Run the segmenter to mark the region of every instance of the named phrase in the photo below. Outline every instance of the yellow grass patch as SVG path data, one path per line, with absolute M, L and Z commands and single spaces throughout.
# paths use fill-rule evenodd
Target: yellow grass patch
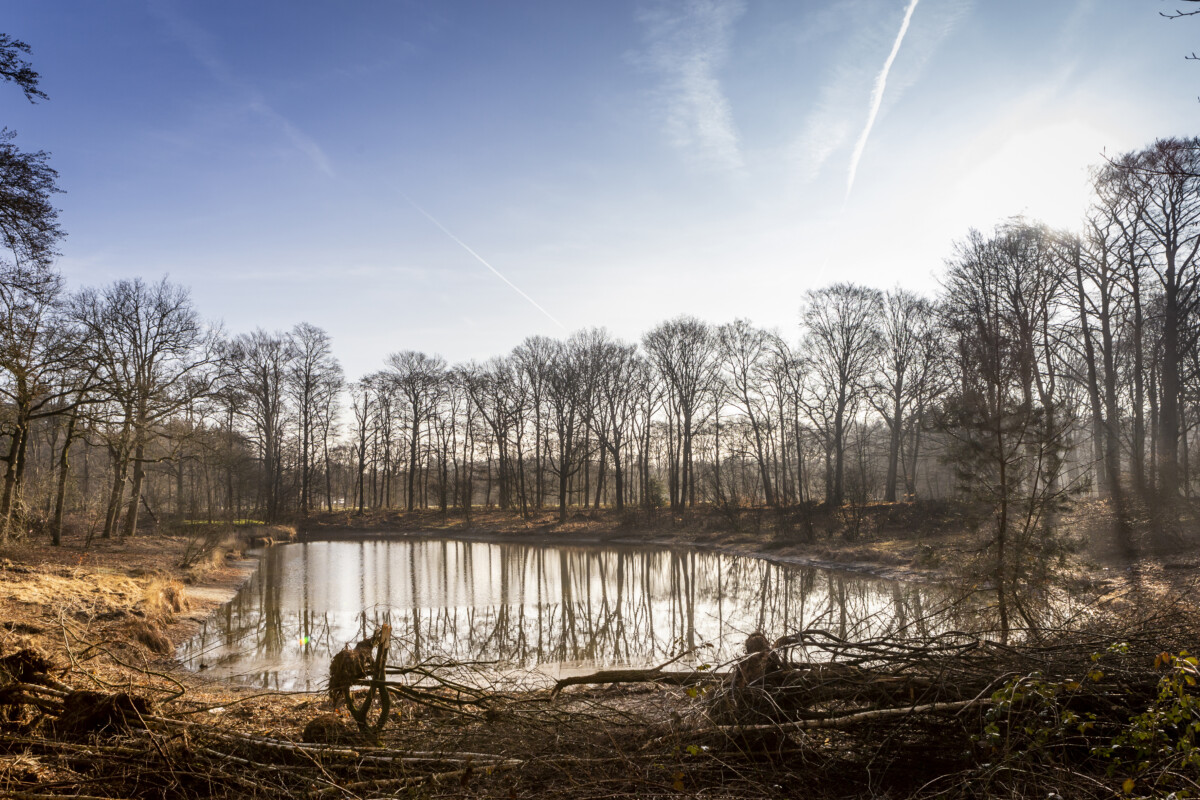
M 145 590 L 142 605 L 148 617 L 161 619 L 168 622 L 173 621 L 175 615 L 188 610 L 190 606 L 186 593 L 186 589 L 181 582 L 172 578 L 156 577 L 151 579 Z

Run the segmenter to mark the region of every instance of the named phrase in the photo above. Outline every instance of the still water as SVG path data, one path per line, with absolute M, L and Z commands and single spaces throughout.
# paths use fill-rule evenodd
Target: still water
M 388 621 L 394 631 L 393 662 L 493 661 L 496 669 L 530 669 L 549 678 L 613 666 L 652 666 L 696 646 L 698 661 L 716 664 L 737 655 L 749 631 L 762 630 L 771 638 L 816 626 L 844 636 L 877 635 L 902 629 L 920 633 L 934 589 L 847 573 L 714 553 L 613 546 L 582 547 L 461 542 L 453 540 L 307 542 L 266 549 L 255 575 L 177 653 L 186 666 L 219 678 L 279 689 L 321 689 L 333 654 Z

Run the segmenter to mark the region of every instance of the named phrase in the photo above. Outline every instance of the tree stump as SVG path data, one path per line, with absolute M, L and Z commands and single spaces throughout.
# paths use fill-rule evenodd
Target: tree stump
M 386 723 L 390 711 L 391 697 L 384 679 L 387 660 L 390 644 L 391 630 L 390 625 L 383 625 L 373 638 L 377 640 L 375 655 L 365 680 L 344 687 L 344 699 L 348 709 L 363 733 L 379 733 Z M 356 704 L 351 689 L 358 683 L 366 683 L 368 687 L 367 691 L 360 704 Z M 378 715 L 374 722 L 370 721 L 371 709 L 378 699 Z

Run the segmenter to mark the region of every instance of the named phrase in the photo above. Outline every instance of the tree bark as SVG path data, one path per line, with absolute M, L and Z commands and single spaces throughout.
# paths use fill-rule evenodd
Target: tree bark
M 57 485 L 56 489 L 54 513 L 51 527 L 52 546 L 61 546 L 61 538 L 68 472 L 69 468 L 69 454 L 77 426 L 77 416 L 73 413 L 69 418 L 64 442 L 59 456 Z

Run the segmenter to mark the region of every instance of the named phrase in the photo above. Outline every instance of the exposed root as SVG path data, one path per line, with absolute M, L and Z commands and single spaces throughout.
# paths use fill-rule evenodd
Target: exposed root
M 115 733 L 145 727 L 145 718 L 153 712 L 152 703 L 145 698 L 124 692 L 109 694 L 86 690 L 72 692 L 62 699 L 62 713 L 54 724 L 55 732 L 60 736 L 77 738 L 92 733 Z
M 26 648 L 0 658 L 0 684 L 11 682 L 39 682 L 55 666 L 46 656 L 36 649 Z

